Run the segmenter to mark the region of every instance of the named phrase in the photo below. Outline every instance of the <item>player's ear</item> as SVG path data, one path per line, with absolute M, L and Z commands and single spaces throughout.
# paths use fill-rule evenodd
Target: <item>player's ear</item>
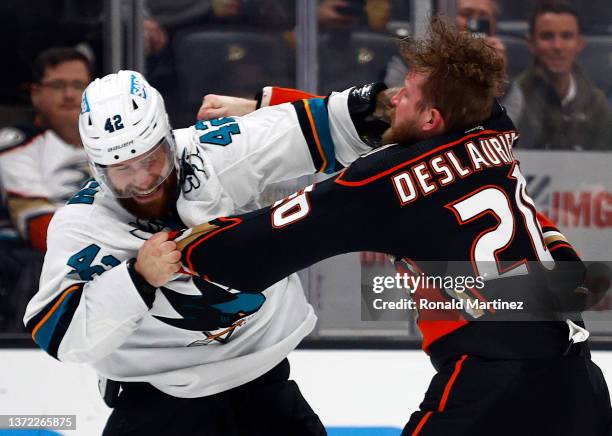
M 443 117 L 441 113 L 438 109 L 432 107 L 425 110 L 425 121 L 422 126 L 423 132 L 429 135 L 436 135 L 444 132 L 445 128 L 445 123 Z

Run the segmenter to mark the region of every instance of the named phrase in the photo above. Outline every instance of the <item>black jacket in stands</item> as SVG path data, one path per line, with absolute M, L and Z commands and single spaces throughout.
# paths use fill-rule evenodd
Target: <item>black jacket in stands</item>
M 442 135 L 413 145 L 393 145 L 380 148 L 359 159 L 336 177 L 308 187 L 268 208 L 240 216 L 215 220 L 182 236 L 183 263 L 186 268 L 213 281 L 244 291 L 257 292 L 291 273 L 331 256 L 356 251 L 374 251 L 392 254 L 399 259 L 405 259 L 418 268 L 434 261 L 468 261 L 474 272 L 493 282 L 500 276 L 524 275 L 552 258 L 544 243 L 533 202 L 526 193 L 526 183 L 511 149 L 518 136 L 504 109 L 496 103 L 490 119 L 470 130 Z M 461 312 L 454 318 L 442 319 L 420 313 L 419 326 L 423 335 L 423 348 L 431 354 L 446 355 L 472 353 L 503 358 L 561 355 L 567 344 L 567 328 L 562 321 L 518 322 L 472 322 L 475 318 Z M 521 281 L 510 282 L 510 288 L 521 288 Z M 547 300 L 546 292 L 541 292 L 537 298 Z M 440 292 L 439 298 L 451 299 Z

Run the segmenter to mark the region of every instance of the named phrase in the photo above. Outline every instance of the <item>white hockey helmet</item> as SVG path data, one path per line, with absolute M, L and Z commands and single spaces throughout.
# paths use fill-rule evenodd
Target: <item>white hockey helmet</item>
M 131 197 L 137 195 L 144 195 L 155 190 L 172 172 L 176 165 L 176 147 L 162 97 L 159 92 L 148 83 L 139 72 L 123 70 L 94 81 L 84 90 L 79 119 L 79 129 L 82 142 L 90 161 L 93 173 L 97 180 L 117 197 Z M 155 173 L 144 182 L 141 174 L 143 169 Z M 121 183 L 113 183 L 113 174 L 121 175 Z M 164 164 L 155 166 L 150 163 L 155 160 Z M 140 181 L 134 181 L 139 176 Z

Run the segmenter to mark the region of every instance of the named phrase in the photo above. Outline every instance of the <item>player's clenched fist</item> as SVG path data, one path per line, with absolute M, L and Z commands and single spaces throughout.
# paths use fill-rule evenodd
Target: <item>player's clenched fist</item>
M 169 282 L 174 275 L 179 271 L 181 254 L 178 250 L 175 242 L 168 239 L 168 233 L 164 232 L 159 232 L 150 237 L 139 250 L 136 262 L 134 266 L 135 270 L 150 284 L 155 287 L 159 287 Z
M 208 94 L 203 99 L 203 101 L 197 115 L 197 119 L 207 120 L 229 116 L 242 116 L 252 112 L 256 109 L 257 101 L 242 98 L 222 95 Z

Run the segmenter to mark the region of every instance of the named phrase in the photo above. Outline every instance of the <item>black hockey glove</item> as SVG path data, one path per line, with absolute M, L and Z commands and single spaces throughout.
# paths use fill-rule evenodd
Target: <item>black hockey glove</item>
M 359 136 L 366 143 L 374 148 L 381 145 L 381 139 L 382 135 L 390 126 L 389 122 L 385 117 L 385 111 L 379 107 L 377 112 L 377 107 L 384 103 L 379 101 L 379 95 L 388 88 L 382 81 L 352 88 L 348 98 L 348 106 L 351 118 Z

